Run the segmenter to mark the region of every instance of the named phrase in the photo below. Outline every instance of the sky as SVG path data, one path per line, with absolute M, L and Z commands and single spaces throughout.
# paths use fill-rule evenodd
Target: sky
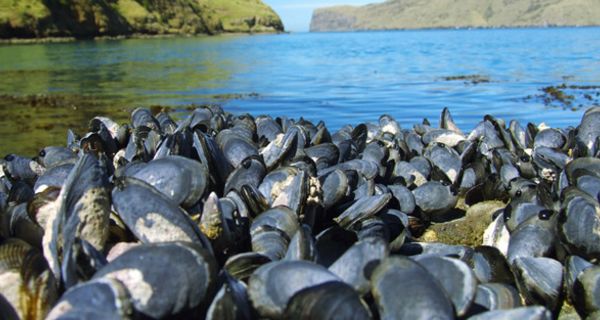
M 382 2 L 382 0 L 262 0 L 272 7 L 279 15 L 283 21 L 286 31 L 297 32 L 303 32 L 308 31 L 313 10 L 316 8 L 337 5 L 363 5 L 371 3 Z

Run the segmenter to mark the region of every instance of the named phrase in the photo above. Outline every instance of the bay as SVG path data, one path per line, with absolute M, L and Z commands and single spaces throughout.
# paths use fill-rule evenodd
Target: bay
M 272 35 L 192 37 L 86 41 L 63 43 L 0 45 L 0 156 L 11 152 L 33 156 L 43 145 L 64 145 L 67 127 L 83 134 L 90 118 L 101 113 L 124 123 L 133 107 L 170 106 L 175 117 L 180 117 L 194 104 L 219 103 L 228 111 L 235 113 L 265 114 L 295 118 L 303 117 L 316 122 L 322 120 L 333 130 L 345 125 L 378 120 L 380 114 L 391 114 L 407 129 L 426 117 L 436 126 L 442 107 L 449 107 L 458 125 L 465 131 L 472 129 L 486 114 L 538 124 L 542 122 L 554 127 L 575 126 L 586 108 L 599 102 L 600 94 L 600 28 L 540 28 L 533 29 L 437 30 L 333 33 L 297 33 Z M 551 86 L 558 87 L 563 99 L 557 99 L 551 90 L 541 90 Z

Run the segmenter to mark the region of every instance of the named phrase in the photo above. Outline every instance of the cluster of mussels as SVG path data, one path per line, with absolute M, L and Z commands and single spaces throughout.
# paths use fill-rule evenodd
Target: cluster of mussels
M 3 319 L 167 318 L 250 319 L 254 318 L 319 319 L 341 318 L 428 319 L 552 319 L 569 305 L 574 317 L 600 317 L 600 236 L 600 106 L 587 111 L 577 128 L 558 129 L 503 121 L 488 115 L 466 136 L 455 124 L 447 108 L 442 112 L 438 129 L 425 120 L 408 131 L 386 114 L 377 122 L 344 127 L 331 134 L 323 123 L 272 117 L 229 114 L 214 105 L 198 108 L 178 123 L 166 113 L 152 114 L 148 109 L 134 109 L 130 124 L 120 125 L 105 117 L 91 119 L 89 132 L 81 137 L 69 131 L 66 147 L 47 146 L 33 159 L 11 154 L 3 158 L 0 182 L 0 311 Z M 500 207 L 479 206 L 478 218 L 486 227 L 482 243 L 466 245 L 424 241 L 420 235 L 437 224 L 469 218 L 470 209 L 489 201 L 500 202 Z

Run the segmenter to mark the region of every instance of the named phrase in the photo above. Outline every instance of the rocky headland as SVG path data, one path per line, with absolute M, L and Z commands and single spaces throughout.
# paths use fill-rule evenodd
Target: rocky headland
M 277 14 L 268 6 L 259 0 L 220 1 L 216 0 L 88 0 L 26 0 L 20 1 L 0 0 L 0 39 L 10 39 L 21 38 L 30 39 L 53 38 L 89 38 L 109 36 L 188 34 L 208 34 L 229 33 L 280 32 L 284 30 L 283 23 Z
M 533 1 L 519 0 L 389 0 L 382 3 L 372 4 L 361 6 L 338 6 L 316 9 L 311 20 L 310 30 L 315 32 L 336 31 L 413 29 L 442 28 L 488 28 L 503 27 L 588 26 L 600 24 L 600 2 L 592 0 L 537 0 Z

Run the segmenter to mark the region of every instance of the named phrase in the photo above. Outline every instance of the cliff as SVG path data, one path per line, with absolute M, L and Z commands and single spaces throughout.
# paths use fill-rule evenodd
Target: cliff
M 26 38 L 65 37 L 88 38 L 100 36 L 113 36 L 137 34 L 212 34 L 226 32 L 283 32 L 283 25 L 278 15 L 268 6 L 259 0 L 53 0 L 0 0 L 0 38 Z
M 311 22 L 310 31 L 317 31 L 384 30 L 395 29 L 448 28 L 465 28 L 472 27 L 479 28 L 502 27 L 547 26 L 577 26 L 600 25 L 600 2 L 596 0 L 389 0 L 381 3 L 357 7 L 351 6 L 339 6 L 318 9 L 314 11 Z

